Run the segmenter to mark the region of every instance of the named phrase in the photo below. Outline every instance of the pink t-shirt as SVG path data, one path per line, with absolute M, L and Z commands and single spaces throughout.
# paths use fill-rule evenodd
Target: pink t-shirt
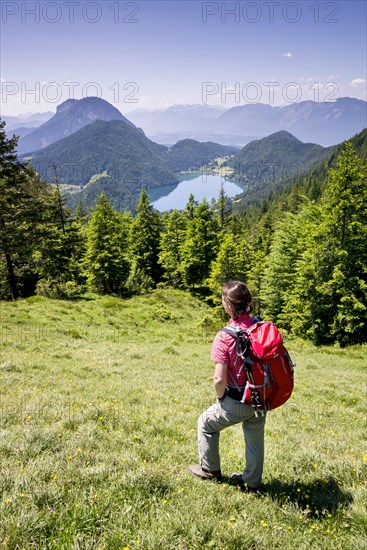
M 235 349 L 235 338 L 221 329 L 215 336 L 211 349 L 211 359 L 216 363 L 226 364 L 228 367 L 228 385 L 235 387 L 238 385 L 242 387 L 246 385 L 246 372 L 244 368 L 242 368 L 242 360 L 238 358 Z M 246 330 L 255 322 L 248 314 L 244 314 L 236 319 L 232 319 L 228 322 L 228 326 L 236 326 Z

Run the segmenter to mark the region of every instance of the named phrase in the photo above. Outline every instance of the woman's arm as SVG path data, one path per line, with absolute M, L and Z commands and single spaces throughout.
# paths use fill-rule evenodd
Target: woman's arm
M 224 396 L 227 383 L 227 365 L 222 363 L 216 363 L 215 366 L 214 378 L 214 382 L 217 398 L 221 399 Z

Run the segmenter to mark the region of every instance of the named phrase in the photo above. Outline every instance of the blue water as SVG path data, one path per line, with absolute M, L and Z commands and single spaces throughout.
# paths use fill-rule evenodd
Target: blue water
M 199 203 L 205 197 L 209 202 L 213 199 L 218 200 L 221 184 L 223 183 L 224 192 L 227 196 L 232 197 L 242 192 L 242 189 L 236 184 L 227 180 L 218 175 L 194 174 L 196 175 L 183 175 L 184 179 L 173 186 L 162 186 L 154 189 L 154 193 L 152 205 L 161 212 L 167 211 L 174 209 L 183 210 L 186 206 L 191 192 Z

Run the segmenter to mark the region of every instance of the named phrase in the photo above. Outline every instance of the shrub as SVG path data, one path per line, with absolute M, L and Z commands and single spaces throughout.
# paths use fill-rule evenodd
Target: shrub
M 68 299 L 73 298 L 82 294 L 84 290 L 83 286 L 79 285 L 74 281 L 62 281 L 58 279 L 40 279 L 37 284 L 36 291 L 37 295 L 49 298 L 56 299 Z

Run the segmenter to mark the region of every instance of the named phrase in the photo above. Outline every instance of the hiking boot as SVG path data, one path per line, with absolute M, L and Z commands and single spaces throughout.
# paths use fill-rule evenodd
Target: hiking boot
M 242 474 L 234 473 L 231 477 L 231 485 L 237 486 L 241 488 L 241 491 L 251 493 L 255 493 L 259 494 L 260 492 L 260 487 L 250 487 L 249 485 L 245 483 L 243 479 Z
M 203 468 L 199 465 L 190 465 L 188 469 L 191 474 L 201 479 L 204 479 L 220 481 L 222 477 L 221 472 L 220 470 L 216 471 L 211 471 Z

